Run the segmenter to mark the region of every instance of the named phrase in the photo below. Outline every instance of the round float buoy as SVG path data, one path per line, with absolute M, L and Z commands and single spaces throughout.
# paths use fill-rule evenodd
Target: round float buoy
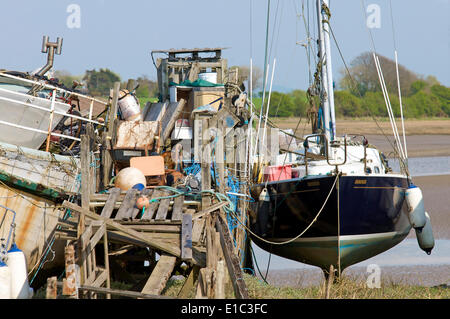
M 145 188 L 146 184 L 146 179 L 144 175 L 139 169 L 132 167 L 128 167 L 123 169 L 118 173 L 118 174 L 115 179 L 115 186 L 125 191 L 130 189 L 137 184 L 142 184 Z
M 416 229 L 420 229 L 424 227 L 426 222 L 425 212 L 422 192 L 421 192 L 420 188 L 412 184 L 406 191 L 405 194 L 406 198 L 405 199 L 409 214 L 408 215 L 411 226 Z
M 7 264 L 1 261 L 0 262 L 0 299 L 10 299 L 11 297 L 11 277 L 10 270 Z
M 7 254 L 7 264 L 10 269 L 11 275 L 11 299 L 28 299 L 32 297 L 31 289 L 29 286 L 27 275 L 26 262 L 24 254 L 14 243 L 11 248 Z
M 139 197 L 138 198 L 136 201 L 136 207 L 141 210 L 145 207 L 145 209 L 147 209 L 150 203 L 148 197 L 143 195 Z
M 430 256 L 431 252 L 434 247 L 435 243 L 433 234 L 432 229 L 431 222 L 429 214 L 425 211 L 426 222 L 424 226 L 421 230 L 417 229 L 416 230 L 416 237 L 420 247 L 423 250 Z

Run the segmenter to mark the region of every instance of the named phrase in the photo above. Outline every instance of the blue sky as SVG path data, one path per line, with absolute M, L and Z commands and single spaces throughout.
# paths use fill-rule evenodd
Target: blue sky
M 228 60 L 228 65 L 248 65 L 251 55 L 255 64 L 263 69 L 267 0 L 229 0 L 225 1 L 205 0 L 182 1 L 130 0 L 126 1 L 110 0 L 18 0 L 1 2 L 2 18 L 0 22 L 2 50 L 0 50 L 0 68 L 29 71 L 45 64 L 46 56 L 40 52 L 42 35 L 49 35 L 53 42 L 58 36 L 64 38 L 62 55 L 55 58 L 55 69 L 66 70 L 74 74 L 83 74 L 86 69 L 106 67 L 120 74 L 123 80 L 144 75 L 156 79 L 156 71 L 151 61 L 150 52 L 156 49 L 207 47 L 230 47 L 222 53 Z M 450 26 L 448 17 L 450 6 L 448 0 L 392 0 L 393 11 L 399 62 L 416 73 L 426 76 L 433 75 L 444 85 L 450 86 Z M 295 43 L 305 40 L 305 30 L 302 19 L 295 14 L 301 12 L 302 0 L 271 0 L 271 38 L 269 43 L 272 47 L 270 61 L 277 60 L 273 87 L 306 89 L 308 85 L 308 70 L 304 48 Z M 380 28 L 371 29 L 374 37 L 377 52 L 393 59 L 394 50 L 388 0 L 330 0 L 332 26 L 347 63 L 363 52 L 371 49 L 363 8 L 376 3 L 380 8 Z M 69 4 L 78 4 L 81 10 L 80 28 L 68 28 L 67 21 L 70 14 L 66 11 Z M 333 43 L 333 66 L 335 78 L 339 78 L 343 64 Z M 250 33 L 250 15 L 252 18 L 252 33 Z M 250 4 L 254 10 L 250 14 Z

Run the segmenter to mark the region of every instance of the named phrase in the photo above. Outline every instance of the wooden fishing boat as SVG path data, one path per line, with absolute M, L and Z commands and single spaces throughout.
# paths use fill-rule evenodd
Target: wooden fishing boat
M 47 254 L 58 248 L 54 244 L 54 232 L 58 221 L 67 217 L 67 212 L 59 207 L 64 200 L 73 200 L 80 192 L 80 160 L 75 147 L 80 141 L 80 136 L 87 123 L 103 126 L 92 117 L 94 102 L 106 108 L 106 103 L 66 88 L 45 77 L 45 73 L 51 68 L 53 61 L 49 54 L 49 61 L 37 75 L 13 71 L 0 71 L 0 111 L 3 115 L 0 124 L 0 237 L 3 245 L 2 249 L 7 250 L 15 243 L 25 254 L 28 269 L 30 273 L 43 265 L 47 266 L 64 261 L 54 259 L 52 254 Z M 81 99 L 91 102 L 86 117 L 81 116 L 80 112 L 74 112 L 75 103 Z M 57 43 L 48 42 L 48 38 L 44 37 L 44 44 L 53 50 L 62 44 L 62 40 Z

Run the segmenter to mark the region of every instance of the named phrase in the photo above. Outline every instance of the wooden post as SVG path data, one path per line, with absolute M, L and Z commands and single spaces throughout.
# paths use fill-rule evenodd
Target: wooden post
M 176 263 L 176 257 L 166 255 L 162 255 L 159 260 L 155 268 L 149 278 L 147 282 L 141 292 L 145 294 L 156 295 L 160 295 L 165 287 L 167 282 L 171 275 Z
M 186 260 L 188 261 L 192 259 L 192 215 L 188 214 L 183 214 L 182 220 L 181 239 L 181 258 L 182 260 Z
M 215 298 L 218 299 L 225 299 L 225 261 L 222 259 L 217 262 L 216 272 L 215 270 L 216 277 L 215 290 Z
M 90 195 L 90 158 L 89 154 L 90 152 L 89 137 L 86 135 L 82 135 L 81 138 L 80 163 L 81 161 L 81 206 L 86 209 L 89 209 Z
M 115 82 L 114 85 L 113 91 L 113 95 L 108 115 L 108 135 L 110 139 L 114 128 L 114 124 L 116 117 L 117 119 L 118 102 L 120 87 L 120 82 Z
M 105 189 L 109 183 L 111 175 L 112 169 L 113 164 L 112 159 L 110 152 L 111 144 L 111 139 L 108 139 L 107 133 L 106 135 L 105 132 L 102 136 L 101 155 L 101 162 L 100 167 L 101 165 L 101 170 L 100 189 Z
M 219 192 L 223 194 L 225 193 L 225 169 L 224 142 L 224 129 L 223 118 L 218 118 L 217 123 L 217 134 L 218 138 L 216 146 L 215 156 L 216 162 L 218 168 L 219 182 Z
M 51 277 L 50 276 L 47 280 L 46 297 L 46 299 L 57 299 L 57 277 L 55 276 Z
M 215 264 L 215 259 L 216 257 L 214 243 L 214 234 L 213 219 L 211 215 L 209 214 L 206 218 L 206 226 L 205 224 L 206 230 L 206 264 L 207 268 L 214 268 Z
M 104 252 L 104 256 L 105 270 L 107 274 L 106 283 L 106 288 L 110 289 L 110 277 L 109 258 L 109 253 L 108 244 L 107 231 L 105 226 L 104 237 L 103 235 Z M 111 299 L 111 294 L 107 293 L 109 294 L 106 294 L 106 299 Z
M 199 267 L 194 265 L 190 273 L 183 286 L 179 292 L 177 297 L 180 298 L 187 298 L 189 297 L 189 293 L 194 286 L 198 279 L 200 269 Z
M 329 273 L 325 284 L 326 284 L 325 294 L 324 299 L 329 299 L 330 297 L 330 293 L 331 287 L 334 281 L 335 270 L 333 265 L 330 265 Z
M 90 195 L 90 162 L 89 158 L 90 148 L 89 137 L 86 135 L 82 135 L 81 138 L 80 163 L 81 161 L 81 205 L 83 209 L 89 210 Z M 78 248 L 80 257 L 85 248 L 82 240 L 80 240 L 85 231 L 85 216 L 84 212 L 80 212 L 78 224 L 77 228 Z M 85 258 L 80 265 L 80 284 L 84 284 L 87 277 L 86 260 Z
M 65 247 L 65 270 L 66 278 L 63 279 L 63 289 L 62 294 L 74 299 L 78 299 L 78 288 L 76 268 L 75 261 L 75 251 L 74 246 L 71 244 Z
M 195 113 L 194 116 L 193 140 L 194 156 L 194 162 L 201 163 L 202 161 L 202 141 L 203 137 L 202 132 L 202 120 L 200 119 L 200 115 L 197 113 Z
M 86 128 L 86 134 L 88 137 L 88 156 L 87 154 L 88 159 L 89 167 L 88 165 L 89 171 L 89 181 L 88 179 L 89 187 L 89 195 L 95 193 L 96 189 L 96 168 L 97 164 L 96 164 L 94 152 L 96 151 L 95 132 L 92 123 L 87 123 Z
M 211 164 L 211 158 L 210 139 L 210 134 L 208 122 L 208 119 L 204 118 L 202 121 L 202 133 L 203 141 L 202 139 L 201 173 L 201 179 L 202 191 L 209 190 L 211 189 L 211 172 L 210 168 Z M 211 197 L 207 194 L 202 194 L 202 208 L 203 210 L 211 205 Z
M 230 278 L 233 285 L 234 291 L 236 298 L 243 299 L 248 299 L 249 297 L 247 288 L 243 279 L 243 276 L 239 261 L 236 254 L 234 252 L 232 240 L 228 227 L 226 223 L 220 214 L 216 217 L 216 226 L 220 234 L 221 244 Z

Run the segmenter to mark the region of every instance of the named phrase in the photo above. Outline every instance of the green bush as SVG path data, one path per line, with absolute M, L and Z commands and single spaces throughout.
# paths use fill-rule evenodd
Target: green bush
M 403 104 L 403 113 L 405 118 L 436 117 L 445 117 L 450 116 L 450 88 L 437 84 L 430 86 L 424 81 L 420 80 L 415 82 L 411 85 L 411 91 L 414 94 L 407 96 L 402 96 Z M 347 90 L 338 90 L 334 92 L 335 108 L 336 117 L 363 117 L 368 116 L 387 117 L 388 113 L 382 91 L 367 91 L 362 97 Z M 272 92 L 269 114 L 270 117 L 305 117 L 309 106 L 306 92 L 302 90 L 295 90 L 288 93 Z M 399 96 L 395 93 L 389 93 L 389 98 L 395 118 L 400 116 L 400 109 Z M 253 101 L 257 110 L 260 110 L 262 99 L 262 92 L 259 97 L 254 97 Z M 267 92 L 266 97 L 265 105 L 267 104 L 268 96 Z

